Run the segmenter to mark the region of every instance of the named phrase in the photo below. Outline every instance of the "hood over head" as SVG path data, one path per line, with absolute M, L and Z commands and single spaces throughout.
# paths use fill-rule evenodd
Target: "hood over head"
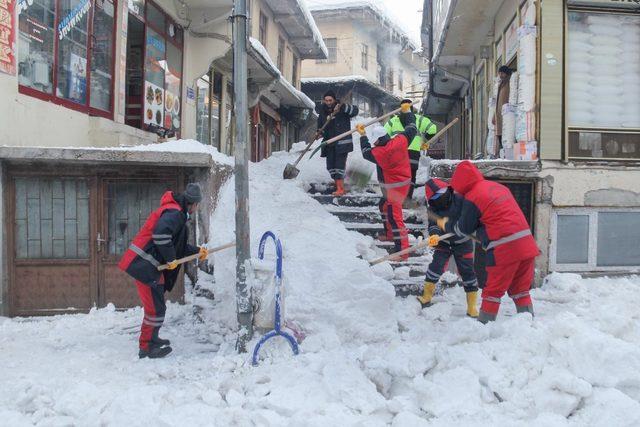
M 469 161 L 465 160 L 457 166 L 451 180 L 451 187 L 457 192 L 463 195 L 470 191 L 475 184 L 485 179 L 481 173 L 474 164 Z

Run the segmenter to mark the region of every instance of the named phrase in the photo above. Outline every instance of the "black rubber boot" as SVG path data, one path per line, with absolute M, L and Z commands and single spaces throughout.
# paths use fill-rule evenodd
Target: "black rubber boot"
M 163 339 L 159 337 L 153 337 L 151 341 L 152 343 L 157 345 L 160 346 L 169 346 L 170 344 L 170 340 L 166 339 Z
M 162 358 L 168 355 L 172 351 L 171 347 L 150 346 L 149 350 L 139 349 L 139 358 L 141 359 L 147 357 L 151 359 Z
M 524 313 L 526 312 L 531 313 L 532 316 L 534 316 L 534 313 L 532 304 L 525 306 L 516 306 L 517 313 Z
M 480 309 L 479 315 L 477 319 L 480 323 L 486 324 L 491 321 L 495 321 L 497 317 L 497 315 L 488 313 L 481 310 Z

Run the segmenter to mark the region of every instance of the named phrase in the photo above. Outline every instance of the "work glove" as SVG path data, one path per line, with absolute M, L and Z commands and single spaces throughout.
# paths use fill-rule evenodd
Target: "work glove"
M 444 231 L 445 231 L 446 227 L 447 222 L 448 224 L 449 218 L 447 217 L 443 217 L 439 219 L 438 218 L 437 223 L 438 227 Z
M 364 124 L 357 124 L 356 127 L 357 132 L 362 136 L 365 136 L 366 134 L 365 128 Z
M 430 146 L 428 142 L 423 142 L 421 146 L 421 151 L 426 151 L 428 150 Z
M 440 239 L 440 236 L 436 235 L 430 235 L 428 241 L 428 246 L 434 248 L 432 247 L 436 247 L 439 243 Z
M 177 261 L 178 260 L 174 260 L 167 263 L 167 270 L 175 270 L 179 265 Z
M 409 103 L 404 103 L 402 104 L 401 105 L 401 112 L 403 113 L 407 113 L 411 110 L 411 106 L 413 106 Z
M 199 258 L 198 256 L 199 261 L 205 261 L 209 254 L 209 252 L 206 247 L 203 246 L 199 248 Z

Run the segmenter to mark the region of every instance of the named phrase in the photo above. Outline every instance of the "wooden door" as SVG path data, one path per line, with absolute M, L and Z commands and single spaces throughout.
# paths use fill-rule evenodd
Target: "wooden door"
M 150 214 L 160 205 L 160 198 L 165 191 L 177 189 L 177 179 L 115 179 L 109 179 L 100 180 L 101 208 L 98 243 L 99 305 L 105 305 L 112 302 L 117 308 L 127 308 L 139 305 L 139 300 L 133 279 L 118 268 L 117 264 L 125 251 Z M 173 300 L 180 300 L 184 292 L 182 276 L 172 292 Z
M 95 285 L 95 243 L 92 238 L 95 222 L 91 219 L 94 215 L 95 181 L 89 177 L 39 176 L 26 173 L 10 175 L 8 201 L 12 202 L 7 211 L 10 223 L 9 244 L 9 254 L 11 270 L 10 289 L 10 310 L 12 315 L 50 314 L 62 311 L 86 311 L 91 308 L 96 300 L 97 289 Z

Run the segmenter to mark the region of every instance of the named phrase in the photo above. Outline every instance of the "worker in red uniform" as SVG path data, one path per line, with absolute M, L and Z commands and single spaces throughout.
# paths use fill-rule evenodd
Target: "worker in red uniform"
M 176 259 L 199 253 L 199 260 L 205 260 L 209 253 L 205 247 L 195 247 L 187 243 L 188 235 L 187 219 L 195 213 L 202 198 L 200 187 L 196 184 L 190 183 L 181 195 L 168 191 L 162 196 L 160 206 L 148 218 L 121 259 L 119 268 L 134 278 L 143 307 L 144 313 L 139 340 L 139 357 L 162 358 L 172 351 L 169 340 L 161 339 L 158 334 L 164 320 L 166 308 L 164 293 L 172 290 L 180 270 Z M 163 264 L 168 264 L 167 270 L 160 272 L 157 267 Z
M 376 164 L 378 178 L 383 196 L 379 205 L 384 225 L 386 240 L 393 240 L 396 252 L 409 247 L 408 234 L 403 218 L 402 206 L 411 186 L 411 169 L 407 149 L 408 145 L 418 133 L 415 124 L 415 116 L 407 121 L 404 131 L 391 138 L 385 132 L 376 140 L 372 149 L 366 134 L 364 125 L 360 124 L 355 127 L 360 135 L 360 142 L 362 154 L 364 158 Z M 409 255 L 405 255 L 401 259 L 406 260 Z
M 533 313 L 533 306 L 530 294 L 530 287 L 534 279 L 535 265 L 535 258 L 540 253 L 525 217 L 509 189 L 501 184 L 486 180 L 473 163 L 464 160 L 457 167 L 452 177 L 451 184 L 452 188 L 464 197 L 462 212 L 457 220 L 450 220 L 446 216 L 438 221 L 438 226 L 448 233 L 452 232 L 461 237 L 470 235 L 475 232 L 476 237 L 480 240 L 487 254 L 487 281 L 482 293 L 482 301 L 478 320 L 485 323 L 496 319 L 502 297 L 506 292 L 514 302 L 518 313 L 525 312 Z

